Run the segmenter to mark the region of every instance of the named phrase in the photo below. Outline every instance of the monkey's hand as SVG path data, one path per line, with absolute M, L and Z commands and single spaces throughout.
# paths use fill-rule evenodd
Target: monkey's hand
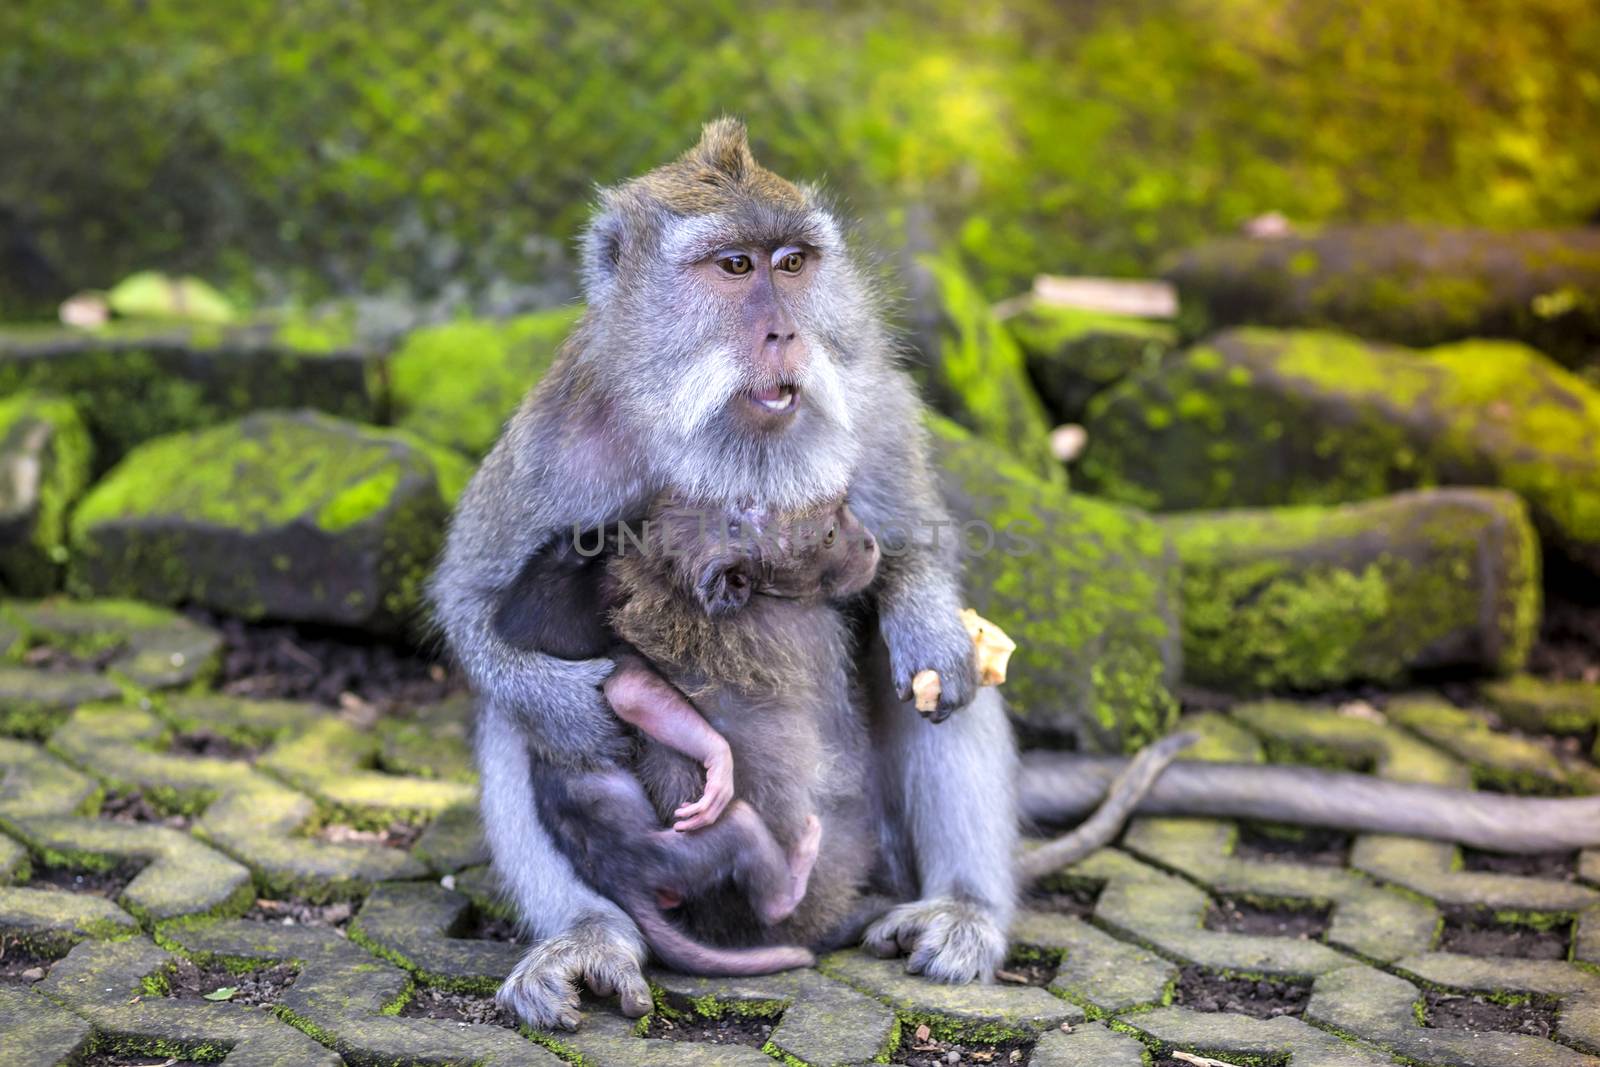
M 728 744 L 719 737 L 720 745 L 705 759 L 706 783 L 704 793 L 699 799 L 676 810 L 673 815 L 679 820 L 672 825 L 675 831 L 684 832 L 712 825 L 718 820 L 734 796 L 733 760 Z
M 939 693 L 936 706 L 921 713 L 932 722 L 942 722 L 973 699 L 979 685 L 973 639 L 957 613 L 936 613 L 936 618 L 907 618 L 908 612 L 902 609 L 882 616 L 881 630 L 889 652 L 892 683 L 901 700 L 914 699 L 913 680 L 920 672 L 932 670 L 938 675 Z

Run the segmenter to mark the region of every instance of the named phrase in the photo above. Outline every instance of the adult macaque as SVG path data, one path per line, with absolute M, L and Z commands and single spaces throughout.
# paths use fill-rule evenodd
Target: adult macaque
M 900 902 L 867 929 L 869 948 L 909 954 L 909 969 L 946 982 L 987 978 L 1003 958 L 1015 897 L 1014 745 L 998 694 L 976 687 L 971 639 L 959 619 L 961 600 L 953 539 L 922 536 L 948 520 L 929 467 L 920 404 L 880 320 L 878 300 L 846 249 L 840 226 L 814 189 L 793 185 L 756 164 L 738 121 L 709 123 L 699 143 L 680 159 L 604 192 L 583 246 L 586 311 L 555 364 L 519 410 L 462 497 L 432 589 L 438 617 L 481 702 L 476 738 L 485 828 L 497 873 L 535 944 L 500 989 L 499 1001 L 534 1026 L 576 1026 L 579 982 L 601 995 L 620 993 L 624 1011 L 637 1016 L 650 1009 L 639 929 L 620 907 L 583 882 L 541 824 L 529 782 L 546 767 L 601 767 L 624 758 L 621 730 L 601 691 L 611 660 L 566 661 L 519 646 L 498 623 L 523 567 L 556 539 L 640 516 L 660 491 L 727 507 L 802 508 L 845 497 L 868 530 L 913 532 L 889 546 L 863 607 L 871 614 L 861 679 L 869 702 L 863 783 L 879 822 L 875 886 Z M 939 705 L 926 719 L 909 702 L 911 678 L 922 670 L 936 670 L 942 682 Z

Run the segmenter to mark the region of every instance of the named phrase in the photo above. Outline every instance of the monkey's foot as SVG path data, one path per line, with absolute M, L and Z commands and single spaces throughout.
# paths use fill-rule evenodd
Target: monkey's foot
M 882 958 L 909 954 L 906 970 L 941 982 L 956 983 L 991 980 L 1007 951 L 1006 931 L 989 910 L 976 903 L 945 897 L 898 905 L 869 927 L 862 941 L 867 950 Z
M 603 997 L 620 994 L 622 1012 L 633 1019 L 645 1015 L 652 1007 L 651 993 L 642 973 L 642 949 L 637 936 L 605 919 L 590 917 L 564 934 L 537 943 L 519 962 L 496 993 L 496 1003 L 534 1028 L 576 1030 L 579 1024 L 579 983 L 586 985 L 593 994 Z

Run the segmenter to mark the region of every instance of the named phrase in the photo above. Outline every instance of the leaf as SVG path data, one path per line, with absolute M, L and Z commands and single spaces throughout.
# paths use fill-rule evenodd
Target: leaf
M 237 987 L 225 986 L 203 995 L 203 998 L 209 1001 L 229 1001 L 238 991 Z

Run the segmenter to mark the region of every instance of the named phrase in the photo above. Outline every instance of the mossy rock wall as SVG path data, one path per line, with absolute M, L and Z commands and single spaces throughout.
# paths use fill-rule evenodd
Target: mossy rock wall
M 1167 730 L 1177 713 L 1171 690 L 1179 670 L 1175 556 L 1160 526 L 1142 513 L 1075 494 L 1035 477 L 1022 462 L 944 419 L 933 416 L 930 423 L 943 489 L 966 549 L 966 592 L 973 607 L 1007 631 L 1018 645 L 1003 692 L 1019 729 L 1030 739 L 1075 739 L 1088 749 L 1115 750 L 1133 747 Z
M 1027 371 L 1052 420 L 1057 423 L 1080 423 L 1093 396 L 1138 370 L 1156 364 L 1176 344 L 1176 330 L 1172 325 L 1121 315 L 1050 306 L 1034 300 L 1005 323 L 1024 354 Z
M 1165 273 L 1178 287 L 1186 321 L 1194 332 L 1239 324 L 1335 328 L 1370 337 L 1423 347 L 1470 337 L 1501 337 L 1525 341 L 1572 367 L 1585 366 L 1600 375 L 1600 229 L 1511 232 L 1415 225 L 1331 227 L 1311 235 L 1264 239 L 1233 238 L 1205 243 L 1176 256 Z
M 223 426 L 155 439 L 135 449 L 90 492 L 73 517 L 69 586 L 78 594 L 127 596 L 162 603 L 197 603 L 249 619 L 269 618 L 347 626 L 394 634 L 420 622 L 421 585 L 442 538 L 450 508 L 470 475 L 469 463 L 452 452 L 402 431 L 381 430 L 310 412 L 262 412 Z
M 1064 480 L 1063 470 L 1049 450 L 1050 419 L 1027 374 L 1022 351 L 979 288 L 972 282 L 954 256 L 922 257 L 917 265 L 931 274 L 938 291 L 942 313 L 938 347 L 923 376 L 935 407 L 975 434 L 1011 452 L 1036 476 L 1052 481 Z
M 0 590 L 11 595 L 40 596 L 57 588 L 67 553 L 67 514 L 89 483 L 92 451 L 88 432 L 71 403 L 62 398 L 38 393 L 22 393 L 0 401 Z
M 581 316 L 582 307 L 569 307 L 517 317 L 505 321 L 467 320 L 420 329 L 411 334 L 387 362 L 394 424 L 472 456 L 487 453 L 523 397 L 551 366 L 562 342 Z
M 356 420 L 377 421 L 383 417 L 381 372 L 375 355 L 357 350 L 301 347 L 279 338 L 272 327 L 184 327 L 125 324 L 94 331 L 28 327 L 0 328 L 0 397 L 36 388 L 70 398 L 90 427 L 99 464 L 109 465 L 138 443 L 154 436 L 216 424 L 260 408 L 314 408 Z
M 1237 509 L 1161 516 L 1180 554 L 1185 677 L 1196 684 L 1225 690 L 1316 689 L 1367 681 L 1393 684 L 1421 671 L 1449 668 L 1504 674 L 1522 667 L 1538 628 L 1540 563 L 1537 542 L 1519 497 L 1497 489 L 1443 489 L 1405 493 L 1374 501 L 1331 508 Z
M 1335 333 L 1245 328 L 1225 332 L 1107 390 L 1090 405 L 1087 449 L 1075 471 L 1091 490 L 1130 504 L 1159 509 L 1328 504 L 1367 499 L 1408 488 L 1447 484 L 1500 486 L 1515 490 L 1526 500 L 1538 531 L 1562 555 L 1600 574 L 1600 391 L 1527 347 L 1513 342 L 1470 341 L 1419 351 L 1373 344 Z

